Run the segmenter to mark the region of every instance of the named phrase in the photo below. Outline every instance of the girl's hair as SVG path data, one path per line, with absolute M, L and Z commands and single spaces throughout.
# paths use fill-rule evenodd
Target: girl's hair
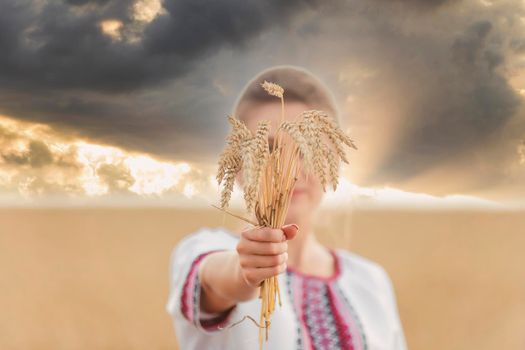
M 284 90 L 285 103 L 292 101 L 304 103 L 313 109 L 317 109 L 322 110 L 329 115 L 339 124 L 339 114 L 337 106 L 331 93 L 327 87 L 312 73 L 303 68 L 289 65 L 283 65 L 267 68 L 259 73 L 244 86 L 235 103 L 233 111 L 233 115 L 239 119 L 243 120 L 242 112 L 249 106 L 255 104 L 271 102 L 279 102 L 277 98 L 268 94 L 261 86 L 265 80 L 280 85 Z

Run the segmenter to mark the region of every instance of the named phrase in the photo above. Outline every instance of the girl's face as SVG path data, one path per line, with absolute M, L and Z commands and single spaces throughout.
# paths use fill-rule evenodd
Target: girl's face
M 323 193 L 321 184 L 315 175 L 310 174 L 306 180 L 305 170 L 301 170 L 297 180 L 295 184 L 285 223 L 291 223 L 296 222 L 300 219 L 303 220 L 311 215 L 318 207 L 322 199 Z M 276 102 L 268 103 L 255 104 L 241 111 L 242 115 L 236 117 L 242 119 L 248 128 L 255 134 L 259 120 L 270 120 L 270 129 L 269 138 L 271 147 L 275 134 L 275 130 L 279 125 L 281 118 L 281 105 L 280 100 L 276 99 Z M 311 106 L 298 102 L 285 102 L 285 120 L 294 120 L 302 111 L 313 109 Z M 237 175 L 236 180 L 242 187 L 242 169 Z

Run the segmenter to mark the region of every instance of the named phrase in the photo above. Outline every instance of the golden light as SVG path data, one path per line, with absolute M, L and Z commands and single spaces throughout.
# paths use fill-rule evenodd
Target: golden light
M 58 134 L 46 125 L 42 124 L 23 122 L 0 116 L 0 144 L 2 151 L 0 158 L 0 195 L 16 193 L 23 198 L 30 199 L 48 194 L 58 192 L 69 196 L 91 198 L 110 196 L 116 191 L 136 194 L 138 198 L 146 196 L 157 198 L 170 198 L 174 195 L 182 199 L 207 205 L 216 201 L 220 190 L 212 170 L 206 173 L 184 161 L 164 161 L 144 153 L 132 153 L 118 147 L 99 144 L 80 139 L 73 140 Z M 464 207 L 468 206 L 498 208 L 500 204 L 473 196 L 453 195 L 438 197 L 423 193 L 412 193 L 393 188 L 369 188 L 356 185 L 342 174 L 336 193 L 330 190 L 324 195 L 323 200 L 328 206 L 343 206 L 379 208 L 384 207 L 412 207 L 417 208 Z M 51 156 L 51 161 L 42 165 L 34 166 L 30 163 L 32 150 L 30 145 L 40 141 L 42 147 L 47 148 Z M 232 205 L 243 207 L 242 192 L 236 183 L 232 195 Z M 520 163 L 525 164 L 525 142 L 521 142 L 517 148 Z
M 15 190 L 25 198 L 45 193 L 46 185 L 54 191 L 59 191 L 69 195 L 83 195 L 93 197 L 111 194 L 110 184 L 114 184 L 118 189 L 139 195 L 161 195 L 169 191 L 190 198 L 199 193 L 199 189 L 184 176 L 192 170 L 192 166 L 186 162 L 161 161 L 147 154 L 131 153 L 117 147 L 98 144 L 79 139 L 69 140 L 57 134 L 46 125 L 34 123 L 20 122 L 10 118 L 0 116 L 0 144 L 4 156 L 0 158 L 0 190 Z M 39 142 L 52 156 L 50 164 L 36 168 L 30 166 L 29 161 L 33 156 L 29 144 Z
M 340 207 L 346 205 L 350 205 L 357 208 L 381 208 L 410 207 L 414 209 L 429 209 L 469 207 L 497 209 L 503 208 L 502 204 L 496 202 L 473 196 L 457 194 L 448 195 L 440 197 L 424 193 L 419 193 L 409 192 L 386 186 L 382 188 L 362 187 L 355 184 L 342 175 L 336 192 L 330 190 L 324 195 L 323 200 L 327 206 Z
M 147 156 L 130 156 L 125 159 L 124 163 L 130 170 L 131 174 L 135 180 L 134 185 L 128 189 L 136 194 L 161 194 L 169 190 L 179 183 L 182 176 L 190 171 L 191 167 L 186 162 L 175 164 L 157 161 Z
M 525 140 L 522 140 L 518 145 L 517 147 L 517 151 L 519 159 L 519 164 L 524 164 L 525 166 Z
M 97 173 L 97 166 L 106 163 L 113 163 L 118 158 L 123 156 L 123 152 L 115 148 L 102 146 L 82 142 L 78 142 L 73 145 L 77 148 L 77 161 L 84 166 L 82 166 L 82 173 L 79 180 L 83 189 L 88 196 L 97 196 L 105 194 L 108 192 L 108 186 L 100 181 L 100 179 Z
M 160 0 L 138 0 L 133 6 L 133 18 L 137 21 L 144 22 L 148 23 L 152 21 L 160 14 L 166 12 L 163 8 Z
M 188 198 L 192 198 L 195 194 L 195 186 L 191 183 L 186 183 L 183 190 L 183 194 Z
M 110 37 L 114 40 L 120 40 L 122 39 L 122 35 L 121 30 L 123 26 L 123 24 L 120 20 L 112 19 L 107 19 L 109 20 L 104 20 L 99 23 L 100 28 L 103 34 L 104 34 Z

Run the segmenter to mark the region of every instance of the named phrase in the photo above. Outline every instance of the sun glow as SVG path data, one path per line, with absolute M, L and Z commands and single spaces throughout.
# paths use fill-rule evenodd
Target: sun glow
M 176 186 L 180 181 L 183 175 L 188 173 L 191 169 L 189 164 L 183 162 L 181 163 L 175 164 L 157 161 L 147 156 L 130 156 L 125 159 L 124 162 L 130 170 L 131 174 L 136 180 L 133 186 L 129 188 L 132 192 L 139 194 L 160 194 Z
M 100 28 L 102 32 L 103 33 L 108 36 L 112 39 L 116 41 L 120 40 L 122 39 L 122 35 L 121 31 L 123 27 L 123 23 L 121 21 L 114 19 L 107 19 L 109 20 L 104 20 L 99 23 Z
M 136 203 L 159 203 L 196 206 L 207 206 L 218 203 L 219 189 L 212 167 L 208 165 L 204 168 L 185 161 L 161 160 L 149 154 L 130 152 L 122 148 L 106 145 L 83 139 L 74 139 L 65 136 L 44 124 L 24 122 L 0 116 L 0 200 L 4 203 L 13 203 L 13 198 L 33 201 L 57 194 L 82 201 L 100 198 L 97 202 L 111 200 L 125 194 L 124 204 L 133 198 Z M 424 193 L 413 193 L 390 187 L 378 188 L 360 187 L 341 175 L 337 191 L 328 190 L 323 197 L 324 204 L 328 206 L 351 208 L 381 208 L 390 207 L 435 208 L 468 207 L 499 208 L 501 204 L 481 198 L 459 194 L 440 197 Z M 232 207 L 245 208 L 241 189 L 235 184 L 232 196 Z M 525 164 L 525 142 L 518 145 L 517 153 L 521 162 Z
M 106 195 L 116 192 L 125 192 L 143 196 L 155 195 L 159 196 L 167 192 L 179 194 L 189 198 L 199 193 L 199 189 L 194 185 L 191 172 L 198 172 L 188 162 L 164 161 L 147 154 L 133 153 L 114 146 L 99 144 L 80 139 L 70 140 L 57 134 L 46 125 L 16 121 L 12 119 L 0 116 L 0 186 L 5 190 L 14 190 L 25 197 L 44 195 L 50 191 L 64 194 L 94 197 Z
M 148 23 L 154 20 L 157 16 L 166 12 L 162 6 L 161 0 L 139 0 L 134 4 L 132 9 L 133 11 L 133 18 L 138 21 Z

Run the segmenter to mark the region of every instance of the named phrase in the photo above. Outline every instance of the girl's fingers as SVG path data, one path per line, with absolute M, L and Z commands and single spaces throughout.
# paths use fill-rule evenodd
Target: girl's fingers
M 285 237 L 283 230 L 279 229 L 275 229 L 267 227 L 260 228 L 250 228 L 242 231 L 241 235 L 245 238 L 249 240 L 261 242 L 274 242 L 278 243 L 283 241 L 283 237 Z
M 274 255 L 241 255 L 239 258 L 240 265 L 244 268 L 257 268 L 277 266 L 281 264 L 286 262 L 288 258 L 288 254 L 289 253 L 285 252 L 280 254 Z
M 283 232 L 287 240 L 289 240 L 293 239 L 296 235 L 299 229 L 298 225 L 294 224 L 289 224 L 282 227 Z
M 279 265 L 271 267 L 251 268 L 243 269 L 244 277 L 249 284 L 255 287 L 259 286 L 260 282 L 267 278 L 280 274 L 286 270 L 286 263 L 284 263 Z
M 277 243 L 271 242 L 261 242 L 253 241 L 245 239 L 241 239 L 237 245 L 237 252 L 241 255 L 276 255 L 281 254 L 287 251 L 287 241 Z

